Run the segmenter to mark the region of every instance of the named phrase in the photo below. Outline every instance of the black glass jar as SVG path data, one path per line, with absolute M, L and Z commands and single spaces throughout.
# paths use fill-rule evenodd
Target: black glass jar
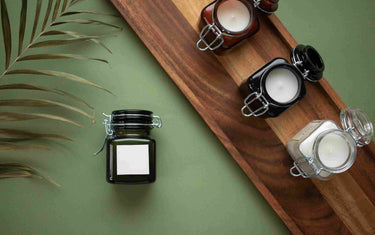
M 260 24 L 256 9 L 262 13 L 269 14 L 274 13 L 278 7 L 278 0 L 216 0 L 205 7 L 201 13 L 200 27 L 201 29 L 200 38 L 197 44 L 198 49 L 202 51 L 211 50 L 216 52 L 214 53 L 220 53 L 234 46 L 243 40 L 254 34 L 259 30 Z
M 322 78 L 325 67 L 323 60 L 319 54 L 312 46 L 299 45 L 291 51 L 290 57 L 292 64 L 283 58 L 276 58 L 265 65 L 253 74 L 245 81 L 240 85 L 240 91 L 244 98 L 244 105 L 241 111 L 244 116 L 248 117 L 252 116 L 265 118 L 270 117 L 277 117 L 295 104 L 304 97 L 306 93 L 306 89 L 304 84 L 304 80 L 311 82 L 317 82 Z
M 151 134 L 151 130 L 155 127 L 160 128 L 162 124 L 160 117 L 153 115 L 152 111 L 142 110 L 116 110 L 118 111 L 113 111 L 111 115 L 106 115 L 109 119 L 104 120 L 104 124 L 106 129 L 107 171 L 106 178 L 109 183 L 140 184 L 151 183 L 155 181 L 156 177 L 156 143 Z

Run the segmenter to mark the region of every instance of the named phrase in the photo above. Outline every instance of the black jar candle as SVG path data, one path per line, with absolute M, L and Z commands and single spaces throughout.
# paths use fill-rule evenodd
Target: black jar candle
M 109 183 L 140 184 L 151 183 L 155 181 L 156 177 L 156 143 L 151 134 L 151 130 L 155 127 L 160 128 L 162 124 L 160 117 L 153 115 L 152 111 L 142 110 L 116 110 L 118 111 L 113 111 L 111 115 L 106 115 L 109 119 L 105 119 L 104 124 L 106 129 L 107 171 L 106 178 Z
M 265 65 L 249 77 L 240 87 L 240 92 L 245 98 L 243 107 L 241 110 L 242 114 L 247 117 L 253 116 L 258 117 L 277 117 L 295 104 L 305 96 L 306 90 L 304 80 L 311 82 L 317 82 L 322 78 L 325 65 L 319 53 L 311 46 L 299 45 L 292 50 L 290 56 L 292 63 L 291 65 L 285 58 L 276 58 Z
M 256 8 L 262 13 L 271 14 L 277 10 L 278 6 L 278 0 L 216 0 L 205 7 L 201 13 L 200 27 L 201 29 L 200 38 L 197 44 L 199 50 L 204 51 L 208 49 L 219 53 L 234 46 L 235 45 L 254 34 L 259 30 L 260 24 L 257 14 Z

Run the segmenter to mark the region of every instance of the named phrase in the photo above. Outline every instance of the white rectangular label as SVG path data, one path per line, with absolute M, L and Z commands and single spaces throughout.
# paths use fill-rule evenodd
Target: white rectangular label
M 117 175 L 146 175 L 150 174 L 149 167 L 149 145 L 117 145 Z

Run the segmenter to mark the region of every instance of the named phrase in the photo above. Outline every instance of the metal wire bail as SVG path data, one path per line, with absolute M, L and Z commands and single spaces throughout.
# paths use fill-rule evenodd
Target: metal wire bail
M 257 117 L 262 115 L 266 113 L 269 109 L 269 103 L 266 99 L 262 94 L 263 93 L 253 92 L 249 96 L 248 95 L 244 101 L 244 105 L 241 110 L 242 114 L 246 117 L 254 116 Z M 262 106 L 255 110 L 251 110 L 253 109 L 249 106 L 255 101 L 258 100 L 258 102 L 262 104 Z M 248 110 L 249 112 L 248 114 L 245 110 Z
M 162 121 L 160 117 L 155 115 L 152 115 L 152 122 L 151 124 L 141 123 L 112 123 L 112 120 L 114 116 L 128 116 L 139 117 L 146 116 L 148 115 L 138 114 L 128 114 L 108 115 L 104 113 L 102 113 L 104 117 L 105 116 L 109 119 L 104 119 L 103 124 L 105 126 L 106 134 L 105 138 L 102 145 L 98 151 L 93 154 L 95 156 L 97 155 L 103 150 L 108 139 L 113 136 L 114 132 L 112 128 L 114 126 L 140 126 L 151 126 L 152 128 L 156 127 L 157 128 L 161 128 L 162 124 Z
M 207 49 L 214 50 L 219 48 L 224 42 L 223 35 L 219 28 L 214 24 L 207 24 L 202 30 L 200 33 L 200 39 L 196 44 L 198 49 L 202 51 L 206 51 Z M 207 42 L 205 39 L 207 35 L 209 32 L 213 32 L 216 36 L 216 38 L 211 42 Z M 215 43 L 217 43 L 218 41 L 218 43 L 216 46 L 212 47 Z M 203 47 L 200 47 L 203 41 Z
M 260 4 L 261 0 L 254 0 L 254 3 L 253 4 L 255 8 L 259 8 L 258 7 Z
M 316 175 L 320 173 L 321 170 L 319 169 L 315 170 L 313 166 L 312 165 L 313 161 L 312 158 L 310 158 L 303 156 L 294 161 L 293 165 L 294 166 L 290 168 L 290 174 L 295 177 L 297 177 L 301 176 L 304 178 L 309 178 Z M 307 165 L 312 167 L 312 170 L 308 171 L 304 171 L 300 168 L 304 165 Z M 298 170 L 297 171 L 297 173 L 294 172 L 294 169 Z
M 292 60 L 293 66 L 302 74 L 304 78 L 310 82 L 317 82 L 317 81 L 309 79 L 308 76 L 310 72 L 311 71 L 307 69 L 303 69 L 303 72 L 298 66 L 298 65 L 302 65 L 303 63 L 304 62 L 296 58 L 295 51 L 295 47 L 292 52 L 293 53 Z

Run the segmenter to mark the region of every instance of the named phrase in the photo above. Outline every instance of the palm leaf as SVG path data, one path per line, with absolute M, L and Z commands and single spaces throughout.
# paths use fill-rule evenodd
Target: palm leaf
M 34 60 L 53 59 L 71 59 L 84 60 L 88 60 L 99 61 L 104 63 L 109 64 L 107 60 L 97 58 L 93 58 L 85 56 L 74 54 L 33 54 L 35 55 L 30 55 L 19 58 L 18 61 Z
M 17 163 L 0 163 L 0 178 L 5 178 L 26 177 L 30 177 L 34 175 L 35 176 L 46 180 L 54 185 L 58 187 L 60 187 L 61 186 L 50 178 L 41 174 L 39 171 L 32 167 Z
M 62 13 L 61 16 L 67 16 L 81 14 L 89 14 L 100 15 L 109 16 L 118 17 L 120 16 L 116 14 L 104 13 L 99 12 L 90 10 L 76 10 L 74 11 L 70 11 Z
M 27 10 L 27 0 L 22 0 L 22 4 L 20 16 L 20 24 L 19 29 L 20 27 L 19 34 L 19 45 L 18 56 L 21 54 L 23 45 L 25 30 L 26 26 Z
M 73 43 L 90 40 L 91 39 L 102 38 L 99 36 L 86 36 L 88 37 L 73 38 L 54 40 L 47 40 L 36 43 L 30 45 L 30 48 L 36 48 L 54 46 L 59 46 Z
M 80 2 L 84 1 L 86 0 L 72 0 L 70 4 L 69 3 L 69 7 L 70 7 Z
M 22 5 L 20 9 L 19 36 L 17 58 L 11 62 L 12 50 L 11 26 L 6 4 L 6 0 L 0 0 L 1 20 L 5 53 L 5 71 L 0 75 L 0 79 L 7 75 L 17 74 L 34 75 L 42 75 L 58 77 L 98 88 L 113 94 L 110 91 L 96 84 L 78 76 L 64 72 L 50 70 L 16 69 L 11 68 L 19 62 L 24 61 L 54 59 L 94 60 L 108 64 L 107 60 L 72 54 L 53 54 L 49 53 L 25 55 L 30 48 L 39 48 L 43 47 L 65 45 L 77 42 L 85 42 L 89 41 L 101 46 L 111 53 L 112 53 L 99 39 L 110 36 L 111 34 L 91 36 L 76 32 L 57 30 L 52 30 L 54 26 L 69 24 L 76 24 L 99 25 L 118 29 L 122 29 L 116 25 L 99 20 L 86 18 L 80 19 L 67 19 L 68 16 L 85 14 L 98 15 L 112 15 L 88 10 L 79 10 L 67 11 L 68 8 L 77 4 L 85 0 L 49 0 L 44 15 L 43 22 L 41 18 L 42 0 L 36 0 L 35 14 L 34 16 L 30 38 L 30 43 L 24 48 L 25 35 L 28 9 L 27 0 L 22 0 Z M 40 138 L 54 138 L 67 140 L 71 139 L 62 135 L 37 133 L 11 129 L 0 129 L 0 151 L 30 150 L 34 149 L 39 150 L 47 150 L 46 146 L 38 145 L 23 145 L 12 143 L 12 141 L 19 141 Z M 55 106 L 79 113 L 79 114 L 95 120 L 94 116 L 77 107 L 63 103 L 54 101 L 47 99 L 8 99 L 0 100 L 0 106 L 9 106 L 13 107 L 22 106 L 28 106 L 32 107 L 43 106 Z M 79 123 L 74 121 L 60 116 L 50 114 L 38 113 L 24 113 L 0 112 L 0 121 L 23 121 L 37 119 L 45 119 L 67 123 L 78 126 L 85 127 Z M 0 178 L 19 177 L 28 177 L 35 176 L 44 178 L 57 185 L 53 180 L 43 176 L 36 170 L 30 167 L 17 163 L 4 163 L 0 165 Z M 61 90 L 34 85 L 24 84 L 9 84 L 5 85 L 0 85 L 0 90 L 10 89 L 11 90 L 18 89 L 47 92 L 56 94 L 73 100 L 90 108 L 94 111 L 92 107 L 80 98 Z M 37 41 L 42 36 L 51 36 L 54 35 L 65 35 L 71 37 L 66 39 Z M 41 29 L 40 33 L 36 37 L 39 24 Z M 64 17 L 63 20 L 57 21 L 59 17 Z
M 0 171 L 0 179 L 5 178 L 13 178 L 26 177 L 30 177 L 33 175 L 29 172 L 27 171 L 22 171 L 15 169 L 15 170 L 8 168 L 7 169 L 9 170 L 4 171 Z
M 94 108 L 83 100 L 67 92 L 61 90 L 50 88 L 40 86 L 25 84 L 9 84 L 5 85 L 0 85 L 0 90 L 5 90 L 9 89 L 11 90 L 15 89 L 32 90 L 38 91 L 49 92 L 54 93 L 59 95 L 64 96 L 73 100 L 76 102 L 86 106 L 90 108 L 90 109 L 94 109 Z
M 30 42 L 31 43 L 32 43 L 35 35 L 38 24 L 39 21 L 41 8 L 42 4 L 42 0 L 37 0 L 36 5 L 36 10 L 33 26 Z
M 65 11 L 67 6 L 68 0 L 65 0 L 63 1 L 62 10 L 60 11 L 64 12 Z
M 56 22 L 51 24 L 52 26 L 56 26 L 58 25 L 71 23 L 80 24 L 85 24 L 102 25 L 107 26 L 119 29 L 122 29 L 119 26 L 102 21 L 93 19 L 80 19 L 76 18 L 78 19 L 69 19 L 61 21 Z
M 44 134 L 29 132 L 11 129 L 0 129 L 0 140 L 4 141 L 5 140 L 22 140 L 27 139 L 46 138 L 53 138 L 66 140 L 71 141 L 73 140 L 65 136 L 56 134 Z
M 81 37 L 87 37 L 87 35 L 84 35 L 77 32 L 69 31 L 56 30 L 52 30 L 50 31 L 44 32 L 41 36 L 61 35 L 66 35 L 78 38 Z M 110 53 L 112 54 L 112 51 L 104 44 L 98 40 L 96 39 L 90 39 L 90 41 L 95 43 L 101 46 L 105 49 Z
M 78 76 L 64 72 L 47 70 L 33 70 L 25 69 L 21 69 L 19 70 L 13 70 L 9 71 L 4 75 L 19 74 L 28 74 L 39 75 L 54 76 L 66 79 L 95 87 L 103 90 L 111 94 L 113 94 L 113 93 L 99 85 L 98 85 Z
M 5 68 L 6 70 L 9 66 L 11 57 L 12 45 L 11 34 L 11 30 L 10 25 L 8 12 L 5 0 L 1 0 L 0 5 L 1 3 L 1 13 L 2 27 L 3 35 L 5 50 Z
M 18 106 L 56 106 L 64 108 L 81 114 L 91 119 L 95 122 L 95 117 L 82 110 L 73 106 L 68 105 L 63 103 L 53 101 L 44 99 L 11 99 L 9 100 L 0 100 L 0 106 L 13 106 L 11 107 Z
M 58 116 L 47 114 L 36 113 L 26 114 L 17 113 L 5 112 L 0 112 L 0 121 L 21 121 L 37 119 L 43 118 L 44 119 L 54 120 L 72 124 L 80 127 L 84 127 L 84 126 L 74 121 Z
M 46 147 L 41 145 L 21 145 L 10 143 L 8 143 L 0 142 L 0 152 L 3 151 L 9 151 L 26 150 L 48 150 L 50 149 Z
M 61 1 L 62 0 L 56 0 L 54 9 L 52 17 L 52 22 L 54 22 L 57 16 Z
M 49 0 L 46 12 L 45 17 L 43 22 L 42 31 L 44 31 L 47 25 L 47 24 L 49 17 L 49 16 L 51 12 L 53 0 Z

